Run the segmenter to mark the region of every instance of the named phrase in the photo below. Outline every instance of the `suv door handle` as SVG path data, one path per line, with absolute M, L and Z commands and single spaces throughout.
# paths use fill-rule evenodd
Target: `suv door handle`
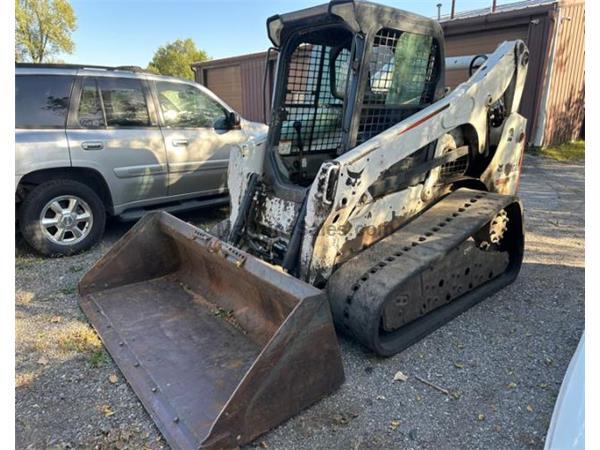
M 186 139 L 173 139 L 172 141 L 172 145 L 177 147 L 178 146 L 187 146 L 188 144 L 188 140 Z
M 86 141 L 81 143 L 81 147 L 85 150 L 100 150 L 104 148 L 104 146 L 103 142 L 97 141 Z

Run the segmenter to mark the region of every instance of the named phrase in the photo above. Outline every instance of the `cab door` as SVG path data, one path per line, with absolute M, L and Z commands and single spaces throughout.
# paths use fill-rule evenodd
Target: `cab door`
M 145 80 L 133 77 L 95 76 L 82 76 L 77 91 L 75 105 L 69 119 L 67 137 L 73 166 L 94 168 L 102 174 L 110 188 L 115 208 L 125 205 L 132 207 L 167 196 L 167 163 L 165 146 L 151 99 L 150 91 Z
M 161 116 L 161 126 L 168 158 L 168 196 L 185 194 L 192 196 L 201 196 L 223 194 L 227 189 L 227 169 L 230 150 L 233 145 L 243 142 L 245 136 L 241 129 L 235 129 L 228 124 L 228 110 L 219 102 L 193 84 L 182 82 L 155 80 L 155 92 Z

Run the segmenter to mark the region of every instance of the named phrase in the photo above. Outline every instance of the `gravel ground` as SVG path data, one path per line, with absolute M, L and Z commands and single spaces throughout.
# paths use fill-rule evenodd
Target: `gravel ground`
M 373 448 L 541 448 L 563 375 L 584 328 L 584 164 L 567 164 L 529 156 L 525 160 L 520 192 L 526 211 L 526 259 L 517 281 L 395 357 L 382 359 L 372 356 L 344 338 L 340 339 L 347 381 L 337 392 L 254 442 L 249 448 L 321 449 L 340 448 L 364 449 Z M 60 259 L 43 259 L 33 254 L 23 242 L 16 243 L 16 428 L 17 448 L 163 448 L 167 447 L 142 407 L 103 348 L 78 307 L 75 286 L 82 274 L 131 226 L 114 221 L 109 223 L 106 237 L 100 245 L 86 254 Z M 226 216 L 226 209 L 185 215 L 181 217 L 205 228 Z M 449 391 L 448 396 L 416 379 L 417 375 Z M 409 376 L 406 382 L 392 381 L 398 370 Z

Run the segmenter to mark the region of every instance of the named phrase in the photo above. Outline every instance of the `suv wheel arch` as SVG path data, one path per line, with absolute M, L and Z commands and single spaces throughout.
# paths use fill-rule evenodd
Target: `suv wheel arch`
M 37 185 L 53 180 L 63 179 L 77 181 L 88 186 L 96 192 L 101 199 L 108 213 L 112 213 L 113 207 L 113 202 L 110 189 L 105 179 L 100 172 L 94 169 L 82 167 L 67 167 L 61 168 L 44 169 L 28 173 L 21 178 L 17 187 L 16 197 L 18 203 L 23 201 L 28 193 Z

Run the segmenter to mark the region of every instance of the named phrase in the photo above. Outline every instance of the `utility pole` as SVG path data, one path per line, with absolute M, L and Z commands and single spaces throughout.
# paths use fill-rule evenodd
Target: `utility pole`
M 442 3 L 439 3 L 435 6 L 437 6 L 438 12 L 438 22 L 441 18 L 441 11 Z
M 492 4 L 491 11 L 492 13 L 496 12 L 497 0 L 492 0 Z
M 456 0 L 452 0 L 451 6 L 451 10 L 450 19 L 454 19 L 455 13 L 455 6 Z

